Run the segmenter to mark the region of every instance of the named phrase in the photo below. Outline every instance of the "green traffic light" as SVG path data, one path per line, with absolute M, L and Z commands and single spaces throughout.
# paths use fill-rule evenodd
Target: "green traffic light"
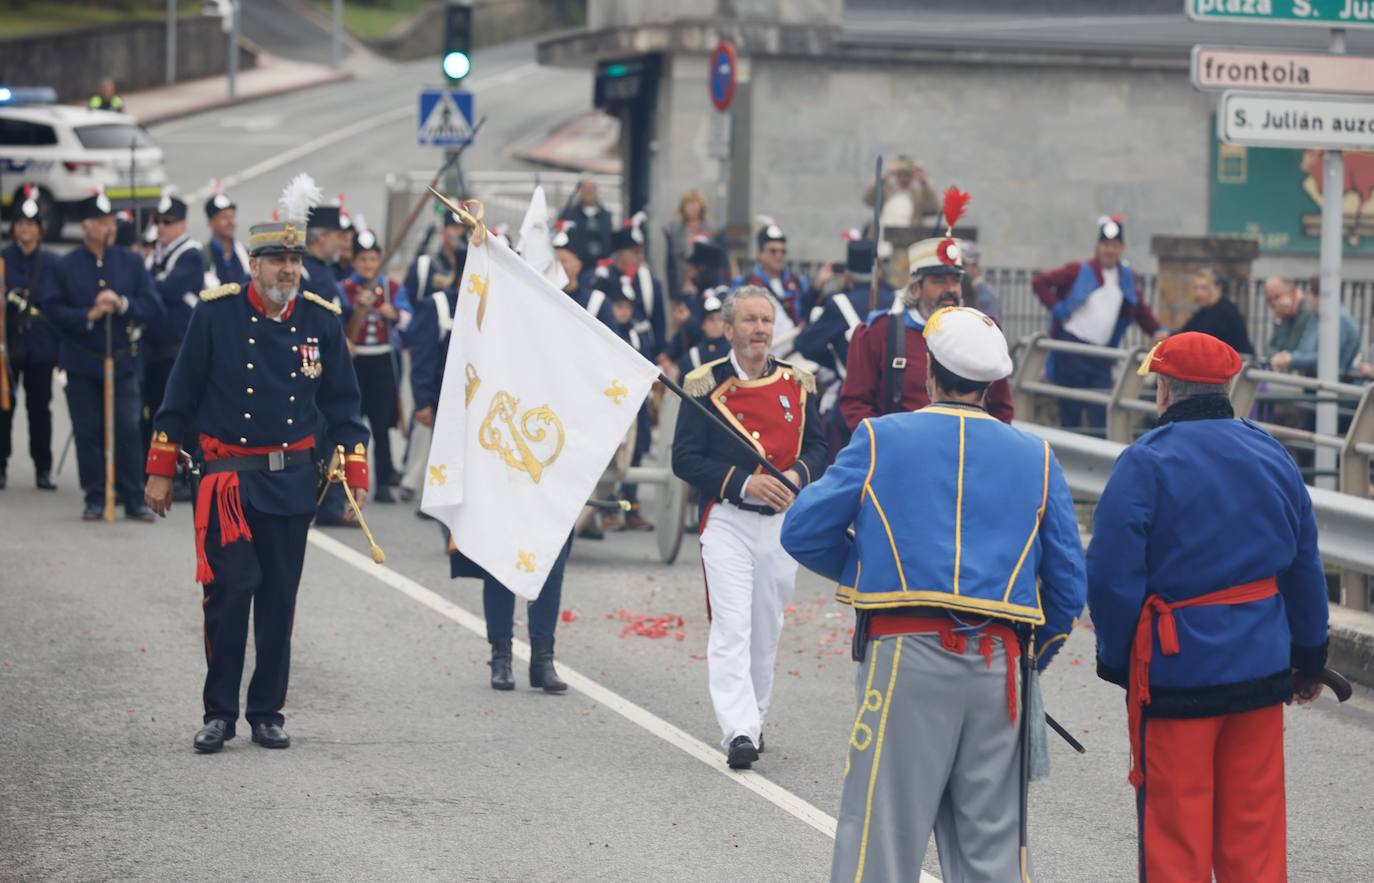
M 442 60 L 442 68 L 446 77 L 452 80 L 460 80 L 467 76 L 471 69 L 471 60 L 465 52 L 453 51 L 445 54 Z
M 603 70 L 605 75 L 609 77 L 623 77 L 631 71 L 628 65 L 621 63 L 614 63 L 606 66 Z

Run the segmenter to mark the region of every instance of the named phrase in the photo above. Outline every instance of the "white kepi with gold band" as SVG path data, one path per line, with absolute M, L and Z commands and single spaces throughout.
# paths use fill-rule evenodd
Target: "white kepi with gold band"
M 472 227 L 445 366 L 421 509 L 450 528 L 456 549 L 521 598 L 537 598 L 584 505 L 631 426 L 659 371 L 508 247 L 489 235 L 481 222 L 481 203 L 458 204 L 439 198 Z

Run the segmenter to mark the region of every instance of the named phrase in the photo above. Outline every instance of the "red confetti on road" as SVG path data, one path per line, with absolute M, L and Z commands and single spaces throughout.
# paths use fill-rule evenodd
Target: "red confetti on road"
M 576 615 L 570 610 L 564 610 L 561 614 L 561 620 L 565 623 L 570 623 L 576 620 Z
M 684 621 L 679 614 L 670 614 L 654 616 L 646 614 L 637 614 L 623 608 L 606 618 L 624 622 L 625 626 L 622 630 L 620 637 L 635 636 L 656 639 L 667 637 L 671 634 L 679 642 L 686 638 L 683 631 Z

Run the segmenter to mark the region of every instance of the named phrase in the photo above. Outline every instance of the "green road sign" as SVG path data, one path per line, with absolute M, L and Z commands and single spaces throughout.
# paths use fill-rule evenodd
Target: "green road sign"
M 1374 0 L 1184 0 L 1188 17 L 1196 21 L 1311 26 L 1327 28 L 1374 28 Z

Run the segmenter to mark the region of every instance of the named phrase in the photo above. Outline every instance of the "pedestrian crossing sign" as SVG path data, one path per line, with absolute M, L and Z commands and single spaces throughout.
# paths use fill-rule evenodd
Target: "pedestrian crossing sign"
M 444 148 L 460 147 L 471 143 L 473 130 L 473 95 L 466 91 L 433 89 L 420 91 L 417 136 L 417 145 Z

